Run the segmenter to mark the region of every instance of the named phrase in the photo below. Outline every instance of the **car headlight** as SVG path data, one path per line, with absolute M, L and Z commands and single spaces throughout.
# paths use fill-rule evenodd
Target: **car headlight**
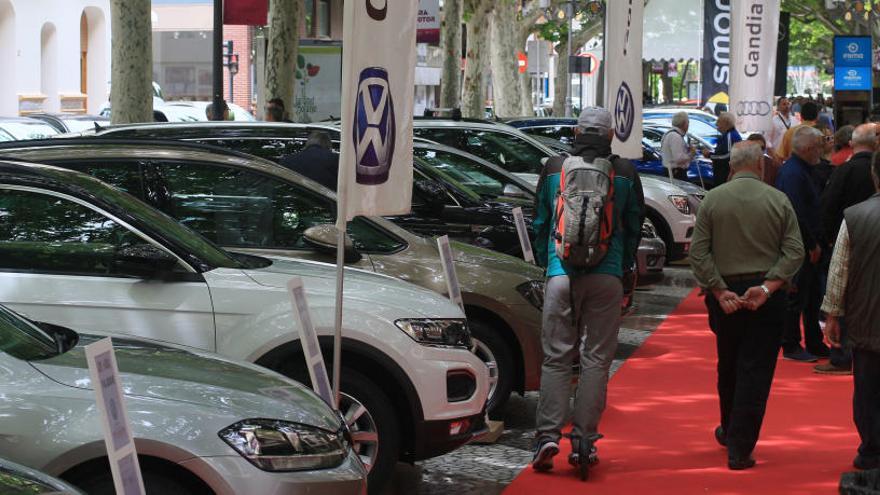
M 249 419 L 237 423 L 219 432 L 219 436 L 235 450 L 258 468 L 267 471 L 295 471 L 325 469 L 339 466 L 347 456 L 347 447 L 341 432 L 331 432 L 310 426 L 278 420 L 258 419 Z
M 675 195 L 667 196 L 671 202 L 682 214 L 689 215 L 691 211 L 689 203 L 687 196 Z
M 445 346 L 467 348 L 471 348 L 471 340 L 467 321 L 463 319 L 402 319 L 395 321 L 395 325 L 417 342 L 424 345 Z
M 545 284 L 543 280 L 531 280 L 516 287 L 517 291 L 530 303 L 539 310 L 542 310 L 544 301 L 544 286 Z

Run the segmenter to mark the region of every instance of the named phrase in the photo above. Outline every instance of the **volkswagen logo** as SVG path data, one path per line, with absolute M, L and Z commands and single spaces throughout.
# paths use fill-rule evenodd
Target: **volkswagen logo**
M 396 130 L 394 109 L 387 70 L 374 67 L 365 69 L 360 73 L 353 126 L 353 131 L 357 170 L 356 171 L 357 183 L 367 185 L 384 184 L 388 179 L 395 147 L 395 134 Z
M 614 118 L 615 134 L 619 141 L 624 142 L 629 138 L 633 127 L 634 119 L 634 101 L 631 91 L 626 82 L 621 82 L 617 95 L 614 113 Z
M 848 44 L 847 48 L 850 53 L 854 53 L 858 52 L 859 48 L 858 44 L 854 42 Z
M 772 109 L 771 105 L 765 101 L 741 101 L 736 104 L 736 117 L 753 116 L 769 116 Z

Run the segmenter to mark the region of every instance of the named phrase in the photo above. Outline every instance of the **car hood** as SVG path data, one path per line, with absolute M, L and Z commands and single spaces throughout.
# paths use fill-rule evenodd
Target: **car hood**
M 461 310 L 446 298 L 434 292 L 392 277 L 352 268 L 346 268 L 344 287 L 346 301 L 357 301 L 378 310 L 380 306 L 395 308 L 401 312 L 431 318 L 464 318 Z M 254 281 L 263 286 L 286 289 L 291 277 L 296 276 L 303 278 L 309 297 L 318 297 L 335 298 L 335 266 L 324 263 L 289 259 L 276 257 L 270 257 L 274 263 L 270 266 L 257 269 L 250 269 L 246 272 Z
M 340 425 L 335 413 L 310 390 L 295 382 L 264 368 L 210 354 L 159 344 L 148 340 L 113 337 L 113 343 L 125 396 L 176 401 L 204 406 L 216 410 L 226 410 L 240 420 L 254 417 L 283 420 L 310 425 L 335 431 Z M 79 333 L 79 340 L 75 347 L 58 356 L 45 360 L 31 362 L 32 366 L 56 382 L 75 388 L 92 389 L 84 347 L 98 340 L 103 336 Z
M 451 241 L 449 245 L 452 249 L 454 261 L 458 264 L 471 265 L 493 270 L 516 274 L 531 280 L 541 280 L 545 277 L 542 269 L 519 258 L 460 242 Z
M 675 183 L 669 181 L 671 179 L 647 175 L 640 175 L 640 177 L 645 195 L 647 196 L 650 190 L 656 191 L 665 195 L 679 195 L 686 196 L 687 194 L 684 190 Z

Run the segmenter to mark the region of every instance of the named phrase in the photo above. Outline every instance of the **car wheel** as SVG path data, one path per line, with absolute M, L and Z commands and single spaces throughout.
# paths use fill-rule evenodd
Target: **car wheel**
M 340 409 L 351 432 L 354 450 L 368 469 L 368 480 L 369 494 L 379 493 L 389 480 L 399 456 L 400 442 L 400 426 L 395 412 L 388 397 L 379 386 L 359 373 L 349 369 L 342 369 Z
M 471 320 L 469 324 L 472 336 L 474 354 L 489 367 L 489 394 L 487 404 L 487 411 L 494 420 L 500 418 L 501 410 L 508 400 L 513 388 L 515 370 L 513 357 L 508 345 L 495 329 L 480 320 Z
M 211 494 L 211 490 L 199 489 L 194 489 L 168 476 L 152 471 L 143 471 L 142 475 L 147 495 L 204 495 Z M 89 495 L 116 495 L 112 474 L 108 471 L 104 472 L 91 471 L 89 475 L 67 480 L 72 484 L 76 486 Z
M 655 229 L 658 235 L 666 246 L 666 250 L 667 254 L 666 259 L 666 264 L 670 263 L 671 259 L 670 252 L 671 254 L 675 245 L 672 233 L 667 223 L 659 213 L 654 210 L 648 210 L 647 219 Z

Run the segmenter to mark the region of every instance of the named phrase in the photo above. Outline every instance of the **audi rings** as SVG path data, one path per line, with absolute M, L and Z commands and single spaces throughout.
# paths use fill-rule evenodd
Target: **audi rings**
M 747 116 L 769 116 L 772 110 L 772 106 L 767 101 L 741 101 L 736 104 L 735 112 L 738 117 Z

